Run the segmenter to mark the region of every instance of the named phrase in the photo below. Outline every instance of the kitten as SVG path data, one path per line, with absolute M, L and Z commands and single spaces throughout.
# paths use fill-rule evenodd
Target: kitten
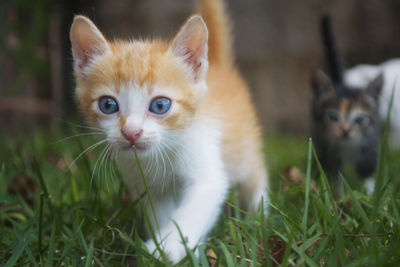
M 316 71 L 312 78 L 313 99 L 312 104 L 312 135 L 317 154 L 324 170 L 331 182 L 336 184 L 335 194 L 338 195 L 339 183 L 336 179 L 338 173 L 346 162 L 354 164 L 357 174 L 362 178 L 369 178 L 375 170 L 377 163 L 380 125 L 379 114 L 379 96 L 384 81 L 381 74 L 363 89 L 351 87 L 343 83 L 343 65 L 335 44 L 330 22 L 328 17 L 324 17 L 322 21 L 322 30 L 327 56 L 331 71 L 332 80 L 320 70 Z
M 384 84 L 379 101 L 379 114 L 381 121 L 386 121 L 388 109 L 389 108 L 393 90 L 395 89 L 391 114 L 390 130 L 389 139 L 390 147 L 400 149 L 400 91 L 399 87 L 400 73 L 400 59 L 391 59 L 379 65 L 370 65 L 364 64 L 358 65 L 346 71 L 344 77 L 346 84 L 354 87 L 361 88 L 366 86 L 371 81 L 381 73 L 383 74 Z
M 156 229 L 158 242 L 171 262 L 176 263 L 186 255 L 176 224 L 182 233 L 188 247 L 192 249 L 204 239 L 216 221 L 230 186 L 237 186 L 242 207 L 254 211 L 262 199 L 266 200 L 267 173 L 262 154 L 261 129 L 245 83 L 235 68 L 228 20 L 221 1 L 211 0 L 201 0 L 200 5 L 202 16 L 192 15 L 170 42 L 158 40 L 108 41 L 87 17 L 75 16 L 70 33 L 76 82 L 76 95 L 80 109 L 90 123 L 104 130 L 108 141 L 117 151 L 119 170 L 136 198 L 145 191 L 135 160 L 133 149 L 135 147 L 144 170 L 147 182 L 155 208 L 157 220 L 153 218 L 151 208 L 146 196 L 147 213 L 152 219 L 152 227 Z M 149 251 L 159 256 L 154 240 L 150 239 L 145 243 Z

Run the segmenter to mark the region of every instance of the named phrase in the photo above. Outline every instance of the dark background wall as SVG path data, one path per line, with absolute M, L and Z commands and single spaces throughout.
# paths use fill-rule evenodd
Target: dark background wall
M 307 135 L 309 126 L 309 106 L 310 96 L 309 81 L 312 71 L 318 67 L 324 67 L 324 63 L 318 27 L 320 14 L 327 13 L 331 15 L 339 45 L 344 54 L 346 66 L 350 67 L 360 63 L 378 63 L 394 57 L 398 57 L 400 53 L 400 1 L 396 0 L 377 1 L 373 0 L 277 0 L 231 0 L 226 2 L 234 26 L 235 46 L 237 63 L 251 88 L 264 128 L 266 132 L 282 132 Z M 84 14 L 90 16 L 108 38 L 172 37 L 182 23 L 194 10 L 194 1 L 182 0 L 167 1 L 157 0 L 119 0 L 61 1 L 39 0 L 27 7 L 17 3 L 25 1 L 7 0 L 0 5 L 1 18 L 0 34 L 1 45 L 0 58 L 0 120 L 10 127 L 0 129 L 4 131 L 26 124 L 45 125 L 49 122 L 56 125 L 62 125 L 61 120 L 76 112 L 72 99 L 73 83 L 71 72 L 71 59 L 68 33 L 73 14 Z M 22 48 L 27 34 L 33 39 L 28 48 Z M 27 63 L 23 60 L 33 53 L 36 61 Z M 10 24 L 19 26 L 10 28 Z

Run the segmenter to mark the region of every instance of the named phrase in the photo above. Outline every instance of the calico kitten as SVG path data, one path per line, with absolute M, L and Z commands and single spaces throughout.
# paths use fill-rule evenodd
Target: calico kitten
M 203 18 L 198 15 L 191 16 L 170 42 L 158 40 L 108 41 L 87 17 L 75 16 L 70 33 L 76 82 L 76 95 L 80 109 L 90 123 L 104 130 L 108 142 L 115 148 L 113 153 L 117 153 L 120 172 L 136 198 L 145 191 L 135 160 L 133 150 L 135 146 L 142 165 L 146 171 L 145 175 L 155 209 L 157 220 L 153 218 L 147 195 L 145 202 L 147 213 L 153 220 L 153 227 L 157 234 L 157 241 L 171 262 L 176 263 L 186 255 L 177 226 L 182 233 L 188 247 L 192 249 L 204 239 L 216 221 L 230 186 L 237 186 L 242 207 L 254 211 L 262 199 L 266 200 L 267 173 L 262 154 L 261 130 L 246 84 L 235 69 L 228 21 L 221 1 L 211 0 L 202 0 L 199 4 Z M 149 239 L 146 243 L 148 250 L 157 254 L 155 240 Z
M 379 95 L 384 81 L 381 74 L 363 89 L 347 86 L 343 81 L 343 65 L 335 44 L 330 22 L 328 17 L 324 17 L 322 21 L 322 32 L 331 73 L 332 80 L 320 70 L 316 71 L 312 78 L 313 99 L 312 104 L 312 135 L 315 147 L 320 161 L 331 182 L 339 185 L 336 178 L 345 163 L 353 163 L 357 173 L 361 178 L 369 178 L 375 170 L 377 163 L 380 125 L 379 114 Z M 336 195 L 339 193 L 336 187 Z

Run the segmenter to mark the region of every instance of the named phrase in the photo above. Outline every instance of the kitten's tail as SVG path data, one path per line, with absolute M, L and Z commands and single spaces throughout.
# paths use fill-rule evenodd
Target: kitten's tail
M 209 60 L 211 64 L 226 65 L 231 65 L 233 62 L 233 58 L 231 34 L 231 27 L 229 21 L 229 19 L 224 6 L 223 0 L 197 0 L 197 9 L 205 21 L 207 25 L 209 33 L 209 50 L 208 54 Z
M 322 40 L 325 50 L 325 54 L 327 62 L 329 67 L 332 80 L 336 84 L 343 84 L 343 77 L 344 67 L 342 55 L 340 53 L 337 46 L 336 41 L 332 27 L 331 18 L 327 15 L 323 15 L 321 18 L 321 32 Z

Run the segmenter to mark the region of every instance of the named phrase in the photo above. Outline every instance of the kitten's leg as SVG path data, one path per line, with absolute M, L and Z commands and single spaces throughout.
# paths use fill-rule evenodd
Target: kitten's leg
M 371 177 L 367 178 L 364 182 L 364 186 L 366 190 L 367 194 L 368 195 L 372 195 L 374 191 L 375 185 L 375 181 L 374 177 Z
M 152 198 L 157 220 L 156 222 L 153 212 L 153 211 L 149 203 L 146 198 L 145 205 L 145 207 L 147 215 L 149 218 L 151 222 L 151 226 L 153 230 L 155 233 L 159 233 L 162 228 L 169 222 L 169 217 L 170 215 L 173 211 L 175 207 L 174 200 L 171 198 L 165 198 L 161 199 L 153 199 Z M 151 237 L 150 232 L 149 226 L 146 227 L 147 233 L 147 237 Z M 154 195 L 156 194 L 151 194 Z
M 356 169 L 357 173 L 360 177 L 360 178 L 364 179 L 364 186 L 366 190 L 368 195 L 370 195 L 373 193 L 375 185 L 375 180 L 372 176 L 376 168 L 377 164 L 378 157 L 377 146 L 372 146 L 370 147 L 364 148 L 362 151 L 362 156 L 358 162 L 356 164 Z
M 161 246 L 169 259 L 174 263 L 182 259 L 186 254 L 177 226 L 178 226 L 189 249 L 193 249 L 201 239 L 205 237 L 214 224 L 218 217 L 229 187 L 229 183 L 223 168 L 223 164 L 221 158 L 209 149 L 210 153 L 198 158 L 203 160 L 187 174 L 187 182 L 181 199 L 175 210 L 171 215 L 170 220 L 165 227 L 162 227 L 159 238 L 161 242 Z M 149 240 L 145 244 L 151 253 L 155 249 L 154 240 Z
M 239 183 L 238 188 L 240 203 L 241 208 L 252 212 L 256 211 L 259 206 L 262 199 L 263 201 L 264 213 L 267 214 L 269 199 L 267 191 L 268 179 L 267 173 L 264 165 L 261 162 L 260 164 L 256 164 L 253 167 L 251 172 L 247 179 Z
M 371 150 L 373 149 L 364 150 L 361 158 L 358 162 L 356 162 L 356 170 L 358 174 L 361 178 L 365 178 L 369 177 L 373 174 L 375 170 L 377 165 L 378 155 L 377 149 Z

